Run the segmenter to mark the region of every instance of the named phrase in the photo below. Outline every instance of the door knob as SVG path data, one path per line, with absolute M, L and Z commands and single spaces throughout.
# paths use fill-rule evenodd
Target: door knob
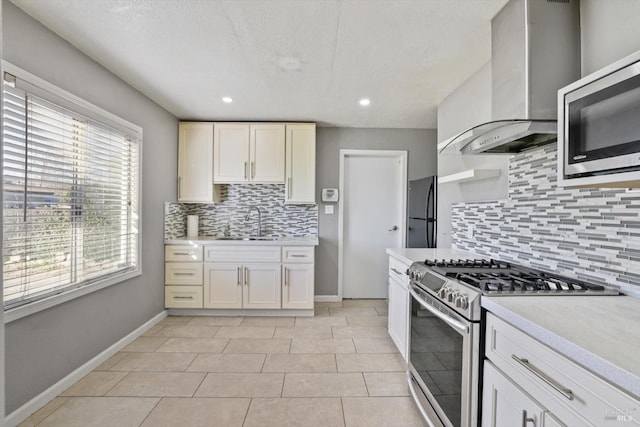
M 398 226 L 395 225 L 390 229 L 387 231 L 396 231 L 398 230 Z

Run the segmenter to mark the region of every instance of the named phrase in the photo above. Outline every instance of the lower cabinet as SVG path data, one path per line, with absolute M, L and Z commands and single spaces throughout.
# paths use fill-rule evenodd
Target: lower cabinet
M 631 421 L 624 418 L 630 408 L 640 408 L 640 402 L 629 394 L 599 377 L 491 313 L 486 314 L 486 335 L 483 386 L 482 427 L 501 427 L 522 426 L 529 427 L 570 426 L 615 427 L 621 425 L 620 421 Z
M 246 309 L 292 309 L 309 310 L 314 308 L 314 246 L 246 246 L 217 244 L 199 247 L 197 253 L 185 257 L 180 254 L 186 253 L 186 249 L 180 249 L 178 245 L 167 245 L 165 260 L 165 303 L 166 308 Z M 182 262 L 183 258 L 204 261 L 204 262 Z M 167 261 L 174 258 L 180 262 Z
M 280 264 L 272 264 L 268 263 L 262 264 L 212 263 L 205 263 L 204 268 L 205 281 L 204 292 L 204 308 L 281 308 L 281 277 Z
M 565 425 L 544 409 L 520 387 L 505 376 L 489 361 L 485 359 L 484 368 L 482 427 L 499 427 L 526 426 L 533 427 L 537 426 L 558 427 Z
M 409 322 L 409 279 L 406 273 L 408 265 L 400 260 L 390 256 L 389 258 L 388 297 L 388 332 L 404 359 L 408 362 L 408 348 L 409 332 L 408 328 Z
M 283 275 L 282 298 L 282 309 L 312 309 L 314 306 L 314 264 L 300 264 L 288 263 L 282 265 Z

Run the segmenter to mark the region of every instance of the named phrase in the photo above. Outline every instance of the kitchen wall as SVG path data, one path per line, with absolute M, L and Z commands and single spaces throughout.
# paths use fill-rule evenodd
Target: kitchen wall
M 450 247 L 452 240 L 451 209 L 454 204 L 464 201 L 496 200 L 507 198 L 507 180 L 508 158 L 501 155 L 489 155 L 467 156 L 444 154 L 438 154 L 438 176 L 442 177 L 471 169 L 497 169 L 501 171 L 498 177 L 476 182 L 472 182 L 461 185 L 456 182 L 439 184 L 438 201 L 438 213 L 437 246 L 443 248 Z M 438 144 L 474 126 L 491 120 L 491 65 L 490 60 L 441 102 L 438 108 Z
M 4 41 L 2 58 L 21 68 L 142 127 L 144 132 L 142 178 L 141 232 L 142 240 L 142 276 L 101 290 L 5 325 L 6 377 L 6 407 L 9 414 L 28 401 L 156 315 L 164 310 L 163 279 L 163 200 L 173 200 L 176 193 L 177 157 L 177 119 L 156 104 L 24 13 L 8 0 L 3 0 L 2 28 Z
M 410 180 L 437 174 L 436 130 L 427 129 L 368 129 L 346 128 L 317 128 L 317 146 L 316 200 L 321 201 L 321 188 L 339 188 L 339 149 L 388 149 L 408 151 L 408 176 Z M 338 291 L 338 214 L 330 215 L 324 214 L 324 207 L 322 203 L 319 207 L 319 235 L 320 245 L 316 251 L 316 262 L 315 291 L 316 295 L 337 295 Z
M 318 210 L 317 205 L 284 205 L 285 190 L 284 184 L 236 184 L 221 186 L 221 202 L 214 204 L 197 204 L 165 203 L 165 221 L 164 236 L 166 240 L 186 236 L 186 215 L 199 215 L 199 236 L 240 235 L 257 234 L 257 212 L 252 210 L 249 220 L 244 220 L 251 206 L 257 206 L 261 209 L 262 229 L 264 235 L 277 237 L 288 236 L 318 236 Z
M 0 327 L 0 425 L 2 425 L 5 418 L 5 364 L 1 362 L 5 360 L 5 328 L 1 326 Z M 3 34 L 0 25 L 0 58 L 3 58 Z M 3 83 L 3 79 L 0 79 L 0 106 L 3 102 L 3 92 L 2 87 Z M 0 313 L 0 325 L 4 324 L 4 309 Z M 0 23 L 2 23 L 3 9 L 2 1 L 0 4 Z M 0 114 L 0 129 L 3 129 L 3 118 Z M 2 227 L 0 227 L 0 241 L 3 241 L 3 234 Z M 3 278 L 0 274 L 0 288 L 2 288 Z M 3 75 L 2 65 L 0 63 L 0 75 Z M 0 191 L 2 191 L 2 182 L 0 182 Z M 2 212 L 2 208 L 0 205 L 0 213 Z M 2 296 L 0 296 L 0 301 L 2 301 Z
M 541 148 L 511 156 L 509 166 L 509 199 L 496 202 L 464 203 L 454 205 L 452 211 L 453 233 L 453 247 L 554 272 L 596 283 L 613 285 L 624 290 L 640 293 L 640 190 L 631 193 L 624 189 L 557 188 L 557 152 L 556 143 Z

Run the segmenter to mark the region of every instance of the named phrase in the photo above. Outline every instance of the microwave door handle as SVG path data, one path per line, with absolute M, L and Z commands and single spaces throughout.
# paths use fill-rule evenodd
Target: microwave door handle
M 448 316 L 425 303 L 415 291 L 411 288 L 410 292 L 413 297 L 420 303 L 420 305 L 451 327 L 465 334 L 469 334 L 469 326 L 459 321 Z

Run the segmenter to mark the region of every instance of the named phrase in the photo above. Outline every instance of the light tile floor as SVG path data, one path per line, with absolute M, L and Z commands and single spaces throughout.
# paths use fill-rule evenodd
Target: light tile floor
M 387 333 L 387 305 L 382 300 L 346 300 L 341 303 L 316 303 L 315 317 L 168 317 L 71 387 L 20 425 L 50 427 L 204 426 L 237 427 L 331 426 L 403 427 L 424 426 L 408 390 L 405 374 L 406 366 Z

